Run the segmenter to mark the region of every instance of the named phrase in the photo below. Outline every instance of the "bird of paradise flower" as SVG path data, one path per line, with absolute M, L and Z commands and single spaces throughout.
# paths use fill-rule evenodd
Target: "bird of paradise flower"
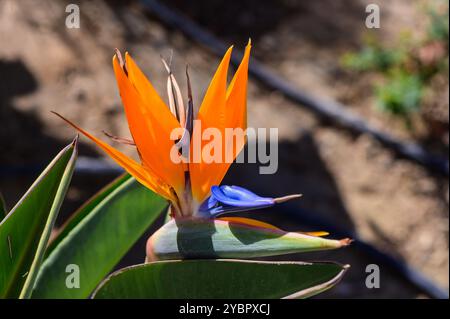
M 124 59 L 117 49 L 113 59 L 113 66 L 129 126 L 132 139 L 125 139 L 106 134 L 116 141 L 136 146 L 140 159 L 140 163 L 132 159 L 58 114 L 64 120 L 94 142 L 115 161 L 144 186 L 168 200 L 171 205 L 170 214 L 172 220 L 155 233 L 149 240 L 147 246 L 147 260 L 192 257 L 224 257 L 228 258 L 264 256 L 295 252 L 338 248 L 350 244 L 350 239 L 336 240 L 321 238 L 326 232 L 303 233 L 297 232 L 285 232 L 272 225 L 253 219 L 237 217 L 221 217 L 222 214 L 251 210 L 268 207 L 284 201 L 300 197 L 298 194 L 275 198 L 261 197 L 242 187 L 225 185 L 219 186 L 231 164 L 230 162 L 207 162 L 202 159 L 198 162 L 176 162 L 171 159 L 170 154 L 175 144 L 181 152 L 183 147 L 193 151 L 191 143 L 185 136 L 189 136 L 195 128 L 191 85 L 187 70 L 188 103 L 183 103 L 182 94 L 168 64 L 163 60 L 168 72 L 167 84 L 169 99 L 169 107 L 165 104 L 152 85 L 127 52 Z M 233 161 L 245 145 L 245 137 L 237 137 L 233 144 L 226 138 L 225 129 L 232 128 L 246 129 L 247 121 L 246 101 L 249 63 L 251 44 L 249 40 L 240 64 L 229 85 L 227 87 L 227 75 L 233 46 L 227 50 L 210 83 L 199 109 L 196 123 L 201 123 L 201 131 L 211 128 L 217 128 L 221 133 L 223 152 L 231 152 Z M 205 251 L 200 248 L 182 252 L 179 243 L 171 239 L 179 237 L 180 229 L 189 229 L 189 235 L 197 240 L 206 234 L 212 225 L 218 234 L 221 247 L 216 246 L 214 252 Z M 229 227 L 235 227 L 254 236 L 270 240 L 261 245 L 242 250 L 242 240 L 236 240 L 234 232 Z M 172 132 L 181 129 L 185 132 L 175 142 L 171 137 Z

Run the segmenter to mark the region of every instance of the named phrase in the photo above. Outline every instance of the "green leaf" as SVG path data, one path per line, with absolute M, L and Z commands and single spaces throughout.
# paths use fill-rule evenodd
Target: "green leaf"
M 72 143 L 62 150 L 42 173 L 0 224 L 0 298 L 27 298 L 34 283 L 38 269 L 42 261 L 46 246 L 57 215 L 67 190 L 74 168 L 77 151 L 77 138 Z
M 51 240 L 47 248 L 45 256 L 47 257 L 53 250 L 81 220 L 99 204 L 103 200 L 112 192 L 121 185 L 132 178 L 130 175 L 125 173 L 120 176 L 104 187 L 99 191 L 85 203 L 76 211 L 75 211 L 67 221 L 61 228 L 57 235 Z
M 175 298 L 180 299 L 213 298 L 306 298 L 329 289 L 340 280 L 348 267 L 333 263 L 274 262 L 235 260 L 187 260 L 183 261 L 163 261 L 134 266 L 117 271 L 107 278 L 99 287 L 94 294 L 94 298 Z
M 402 71 L 397 71 L 390 74 L 385 84 L 377 86 L 375 90 L 377 101 L 381 110 L 389 112 L 396 115 L 408 115 L 408 114 L 419 110 L 424 90 L 422 81 L 418 75 L 412 74 Z
M 277 229 L 270 229 L 248 225 L 237 222 L 228 221 L 217 219 L 210 220 L 206 219 L 183 219 L 181 220 L 171 220 L 153 234 L 147 245 L 147 255 L 149 261 L 162 260 L 187 259 L 250 258 L 272 256 L 287 254 L 340 248 L 348 245 L 352 241 L 348 239 L 338 240 L 327 239 L 294 232 L 287 232 Z
M 75 225 L 68 232 L 53 249 L 42 265 L 32 296 L 34 298 L 87 298 L 106 275 L 112 271 L 114 267 L 147 229 L 168 206 L 166 201 L 141 185 L 132 178 L 118 184 L 113 184 L 113 190 L 107 189 L 108 194 L 87 213 L 83 213 L 84 217 Z M 80 278 L 80 285 L 78 289 L 66 285 L 66 280 L 70 280 L 71 271 L 69 267 L 78 267 Z

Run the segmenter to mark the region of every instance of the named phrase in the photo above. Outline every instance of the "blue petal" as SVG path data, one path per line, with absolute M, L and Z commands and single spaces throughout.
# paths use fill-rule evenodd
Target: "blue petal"
M 250 191 L 242 187 L 236 186 L 235 185 L 229 186 L 225 185 L 221 187 L 221 189 L 224 194 L 230 197 L 242 200 L 247 200 L 251 201 L 261 199 L 261 200 L 266 198 L 261 197 Z
M 211 189 L 212 196 L 219 202 L 231 206 L 242 207 L 246 207 L 250 208 L 255 206 L 259 207 L 263 205 L 273 205 L 274 203 L 273 198 L 267 198 L 261 197 L 245 189 L 246 192 L 242 192 L 242 188 L 237 189 L 229 186 L 223 186 L 219 187 L 214 185 Z
M 239 212 L 268 207 L 274 205 L 275 203 L 274 199 L 259 196 L 244 188 L 236 186 L 229 186 L 225 185 L 223 186 L 213 186 L 211 189 L 211 196 L 203 202 L 199 208 L 199 214 L 201 217 L 212 218 L 224 213 Z
M 207 212 L 212 210 L 218 205 L 218 201 L 212 196 L 210 196 L 200 205 L 199 210 L 199 211 L 203 212 Z

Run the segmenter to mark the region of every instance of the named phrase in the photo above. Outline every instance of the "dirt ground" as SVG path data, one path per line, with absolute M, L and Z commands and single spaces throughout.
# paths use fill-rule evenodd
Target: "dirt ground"
M 218 62 L 218 58 L 177 31 L 166 27 L 132 1 L 79 1 L 81 12 L 81 29 L 68 29 L 64 26 L 66 1 L 36 0 L 0 0 L 0 147 L 0 189 L 10 208 L 37 175 L 37 169 L 50 160 L 60 148 L 73 138 L 74 132 L 49 112 L 54 110 L 100 136 L 102 130 L 121 136 L 130 136 L 122 110 L 111 64 L 114 47 L 129 51 L 162 95 L 166 79 L 159 55 L 168 56 L 173 52 L 173 68 L 182 80 L 186 62 L 190 65 L 195 101 L 200 101 Z M 323 122 L 310 112 L 250 79 L 248 102 L 249 127 L 277 127 L 279 131 L 279 171 L 274 175 L 259 176 L 255 166 L 241 164 L 234 166 L 226 178 L 226 182 L 245 186 L 272 195 L 300 192 L 305 196 L 291 207 L 312 212 L 340 227 L 356 233 L 363 239 L 402 260 L 423 273 L 445 290 L 449 288 L 448 206 L 449 202 L 448 179 L 431 173 L 421 166 L 395 156 L 368 136 L 358 136 Z M 168 1 L 227 42 L 240 49 L 252 38 L 254 56 L 300 88 L 318 96 L 337 99 L 378 127 L 407 140 L 422 141 L 422 136 L 417 136 L 406 130 L 400 121 L 375 111 L 373 98 L 370 90 L 371 76 L 361 78 L 346 73 L 339 65 L 339 57 L 347 51 L 357 49 L 367 31 L 364 25 L 366 1 L 269 1 L 260 7 L 257 1 L 245 0 L 234 7 L 226 6 L 224 1 L 199 1 L 203 5 L 188 6 L 181 1 Z M 367 289 L 364 284 L 366 264 L 377 263 L 362 250 L 351 247 L 342 251 L 294 256 L 299 259 L 329 259 L 351 264 L 351 269 L 343 282 L 322 297 L 361 298 L 415 298 L 424 296 L 381 263 L 381 289 Z M 374 1 L 380 4 L 382 17 L 379 39 L 394 44 L 402 30 L 423 30 L 423 1 Z M 84 176 L 76 175 L 63 208 L 61 220 L 114 176 Z M 260 216 L 288 228 L 303 226 L 272 211 Z M 80 156 L 103 157 L 102 153 L 82 137 Z M 140 242 L 124 264 L 143 260 L 144 251 Z M 448 113 L 448 77 L 447 92 L 438 103 Z M 133 154 L 133 149 L 120 145 L 114 145 L 128 154 Z M 449 151 L 446 143 L 438 149 Z M 217 18 L 211 18 L 211 13 L 220 12 Z

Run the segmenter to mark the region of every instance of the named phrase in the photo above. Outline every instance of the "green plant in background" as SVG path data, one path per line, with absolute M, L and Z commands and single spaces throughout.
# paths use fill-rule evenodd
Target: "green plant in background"
M 360 52 L 354 53 L 347 53 L 342 56 L 341 62 L 343 66 L 351 70 L 360 72 L 369 71 L 379 71 L 384 72 L 403 61 L 405 57 L 405 52 L 402 50 L 384 48 L 378 44 L 373 40 L 367 40 L 368 42 L 364 48 Z
M 124 59 L 117 51 L 113 64 L 133 139 L 129 140 L 108 135 L 116 141 L 135 147 L 141 159 L 139 163 L 66 120 L 99 146 L 129 173 L 121 176 L 103 189 L 72 215 L 49 243 L 50 234 L 73 172 L 77 153 L 77 139 L 65 148 L 44 171 L 23 197 L 0 223 L 0 298 L 278 298 L 306 298 L 322 292 L 336 285 L 349 267 L 331 262 L 317 262 L 249 261 L 244 259 L 341 248 L 351 244 L 349 239 L 336 240 L 324 238 L 327 232 L 288 232 L 261 221 L 226 214 L 265 208 L 300 196 L 293 195 L 276 198 L 261 197 L 242 187 L 219 185 L 232 162 L 174 162 L 168 152 L 175 146 L 178 156 L 184 156 L 183 146 L 195 152 L 185 135 L 194 129 L 191 87 L 188 74 L 188 107 L 184 108 L 179 87 L 167 63 L 169 107 L 165 105 L 146 78 L 128 54 Z M 221 130 L 246 127 L 246 98 L 247 72 L 250 50 L 249 42 L 241 64 L 227 89 L 227 70 L 231 55 L 231 48 L 227 51 L 212 80 L 199 111 L 199 120 L 203 125 Z M 114 268 L 136 242 L 163 214 L 167 214 L 165 223 L 147 241 L 145 263 L 121 269 L 111 274 Z M 243 135 L 232 151 L 233 161 L 246 142 Z M 172 128 L 185 128 L 175 141 L 168 136 Z
M 437 1 L 427 11 L 429 22 L 425 37 L 419 41 L 414 41 L 404 35 L 395 47 L 386 47 L 371 36 L 366 37 L 365 44 L 361 51 L 347 53 L 342 56 L 341 63 L 344 68 L 358 72 L 372 72 L 382 75 L 380 83 L 374 84 L 374 93 L 380 110 L 403 118 L 408 127 L 412 129 L 411 120 L 411 114 L 420 110 L 424 95 L 429 88 L 430 81 L 436 74 L 448 74 L 448 36 L 449 30 L 448 19 L 449 15 L 448 3 Z
M 409 113 L 417 111 L 419 109 L 420 103 L 423 93 L 423 84 L 421 78 L 417 75 L 401 71 L 397 71 L 388 77 L 387 82 L 376 87 L 375 91 L 379 106 L 383 111 L 387 111 L 393 114 L 407 117 Z
M 449 5 L 447 1 L 440 1 L 437 7 L 433 7 L 429 8 L 428 12 L 430 19 L 430 24 L 427 31 L 429 39 L 434 40 L 438 40 L 445 41 L 448 46 L 449 36 L 449 9 L 444 7 Z

